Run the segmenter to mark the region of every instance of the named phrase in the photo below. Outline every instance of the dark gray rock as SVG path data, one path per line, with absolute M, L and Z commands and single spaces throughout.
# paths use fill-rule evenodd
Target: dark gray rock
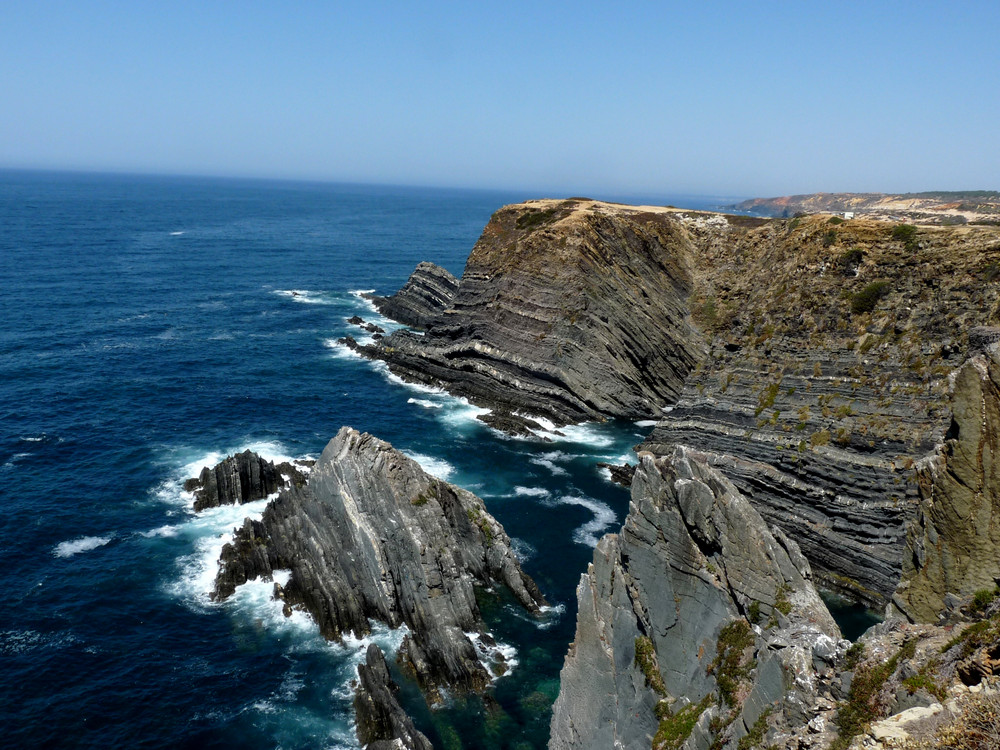
M 397 699 L 398 687 L 392 679 L 384 654 L 375 644 L 369 644 L 366 654 L 366 662 L 358 666 L 359 683 L 354 700 L 358 738 L 365 750 L 433 750 L 431 742 L 415 728 L 412 720 L 401 707 Z
M 418 317 L 382 303 L 383 314 L 427 329 L 423 335 L 401 330 L 362 350 L 368 356 L 386 361 L 392 371 L 406 380 L 437 385 L 501 414 L 543 416 L 558 425 L 607 417 L 650 418 L 676 399 L 685 376 L 705 351 L 703 341 L 690 322 L 686 303 L 691 283 L 690 265 L 693 249 L 682 227 L 666 210 L 646 210 L 582 200 L 530 202 L 497 210 L 470 255 L 461 281 L 448 302 L 426 307 Z M 421 266 L 397 296 L 408 300 L 427 284 Z
M 630 464 L 626 464 L 620 465 L 600 462 L 596 464 L 598 468 L 607 469 L 613 482 L 627 488 L 631 486 L 632 480 L 637 466 Z
M 289 607 L 302 607 L 313 615 L 325 637 L 337 640 L 348 632 L 360 637 L 370 632 L 369 618 L 396 627 L 405 624 L 409 629 L 400 653 L 434 700 L 438 686 L 445 685 L 462 690 L 483 690 L 492 679 L 469 635 L 485 631 L 475 596 L 475 586 L 505 585 L 526 610 L 537 613 L 544 600 L 534 582 L 520 570 L 506 534 L 477 496 L 428 475 L 419 465 L 381 440 L 345 427 L 327 446 L 304 487 L 290 487 L 268 505 L 260 521 L 248 520 L 222 552 L 214 596 L 223 600 L 248 579 L 272 577 L 275 570 L 291 570 L 290 580 L 279 593 Z
M 448 271 L 430 262 L 421 262 L 403 287 L 394 295 L 387 297 L 371 296 L 371 301 L 383 315 L 406 325 L 418 328 L 427 328 L 435 318 L 450 306 L 459 286 L 458 280 Z
M 185 490 L 195 494 L 194 507 L 195 512 L 222 505 L 245 503 L 265 498 L 291 483 L 300 485 L 305 482 L 305 477 L 299 467 L 286 462 L 276 466 L 249 450 L 229 457 L 212 468 L 205 467 L 198 478 L 189 479 L 184 486 Z

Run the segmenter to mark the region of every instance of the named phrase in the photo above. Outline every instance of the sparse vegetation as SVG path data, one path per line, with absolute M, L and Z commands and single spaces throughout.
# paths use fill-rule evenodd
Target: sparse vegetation
M 549 208 L 551 209 L 540 210 L 530 209 L 518 217 L 516 221 L 516 228 L 522 230 L 531 230 L 547 223 L 553 219 L 559 211 L 559 208 Z
M 651 639 L 645 636 L 640 636 L 635 638 L 634 646 L 635 650 L 634 662 L 644 675 L 647 686 L 662 696 L 666 695 L 666 689 L 662 677 L 659 672 L 655 649 Z
M 909 224 L 899 224 L 894 227 L 891 235 L 893 239 L 903 242 L 905 249 L 912 251 L 918 249 L 917 236 L 917 227 Z
M 689 736 L 701 715 L 713 702 L 710 694 L 697 704 L 690 704 L 681 709 L 674 715 L 663 701 L 657 708 L 657 717 L 660 722 L 652 743 L 653 750 L 676 750 L 682 746 Z
M 860 314 L 873 311 L 877 304 L 889 291 L 889 283 L 885 281 L 877 281 L 869 284 L 851 297 L 851 309 L 853 313 Z
M 839 730 L 837 737 L 831 745 L 829 750 L 847 750 L 855 736 L 862 732 L 869 723 L 882 717 L 886 709 L 879 698 L 884 684 L 896 670 L 901 660 L 912 658 L 916 645 L 914 640 L 905 644 L 891 659 L 879 663 L 860 665 L 856 670 L 852 680 L 847 701 L 840 706 L 835 720 Z
M 754 642 L 754 634 L 750 625 L 743 618 L 731 622 L 721 629 L 717 642 L 717 656 L 709 666 L 707 672 L 715 676 L 723 702 L 730 707 L 735 707 L 737 703 L 737 691 L 740 681 L 748 676 L 756 665 L 754 660 L 744 658 L 744 653 Z

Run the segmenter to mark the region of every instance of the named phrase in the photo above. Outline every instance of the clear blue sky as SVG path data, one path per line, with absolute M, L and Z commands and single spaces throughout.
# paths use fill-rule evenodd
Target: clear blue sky
M 541 194 L 672 193 L 761 196 L 820 191 L 899 191 L 1000 188 L 1000 0 L 972 2 L 510 2 L 193 2 L 11 0 L 0 5 L 0 167 L 74 169 L 293 178 L 401 184 L 511 188 Z

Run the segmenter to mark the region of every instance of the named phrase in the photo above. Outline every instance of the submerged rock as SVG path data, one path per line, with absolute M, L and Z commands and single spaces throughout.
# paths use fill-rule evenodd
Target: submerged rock
M 212 468 L 205 467 L 198 478 L 189 479 L 184 486 L 184 490 L 195 493 L 194 508 L 196 512 L 222 505 L 242 504 L 253 501 L 263 499 L 289 484 L 301 485 L 306 480 L 301 468 L 307 468 L 310 462 L 303 462 L 298 466 L 285 462 L 276 465 L 249 450 L 229 457 Z
M 392 679 L 384 654 L 376 644 L 369 644 L 366 654 L 366 662 L 358 666 L 359 683 L 354 700 L 358 739 L 366 750 L 433 750 L 431 742 L 416 729 L 411 719 L 401 707 L 396 697 L 399 688 Z
M 545 601 L 532 579 L 521 571 L 505 532 L 476 495 L 428 475 L 418 464 L 379 439 L 345 427 L 331 440 L 316 463 L 305 486 L 288 488 L 267 506 L 260 522 L 249 519 L 222 552 L 214 596 L 223 600 L 247 580 L 272 577 L 275 570 L 291 570 L 290 578 L 279 594 L 289 607 L 302 607 L 314 616 L 324 636 L 337 641 L 350 632 L 359 637 L 370 632 L 369 619 L 409 629 L 400 654 L 433 698 L 439 685 L 474 691 L 483 690 L 493 679 L 470 636 L 485 632 L 475 595 L 475 587 L 503 584 L 527 611 L 537 613 Z

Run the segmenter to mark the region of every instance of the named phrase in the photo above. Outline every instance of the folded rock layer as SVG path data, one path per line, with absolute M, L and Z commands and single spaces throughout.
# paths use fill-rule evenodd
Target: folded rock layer
M 544 600 L 534 582 L 520 569 L 506 534 L 477 496 L 428 475 L 419 465 L 381 440 L 345 427 L 331 440 L 316 463 L 305 486 L 286 489 L 268 505 L 260 521 L 248 520 L 222 552 L 214 597 L 225 600 L 240 584 L 255 578 L 271 578 L 275 570 L 291 570 L 289 581 L 276 592 L 291 606 L 301 606 L 313 615 L 325 637 L 337 640 L 349 632 L 359 637 L 370 632 L 369 619 L 410 629 L 401 651 L 433 698 L 436 687 L 445 685 L 464 690 L 483 690 L 492 679 L 468 634 L 485 632 L 475 597 L 475 587 L 503 584 L 528 611 L 537 613 Z

